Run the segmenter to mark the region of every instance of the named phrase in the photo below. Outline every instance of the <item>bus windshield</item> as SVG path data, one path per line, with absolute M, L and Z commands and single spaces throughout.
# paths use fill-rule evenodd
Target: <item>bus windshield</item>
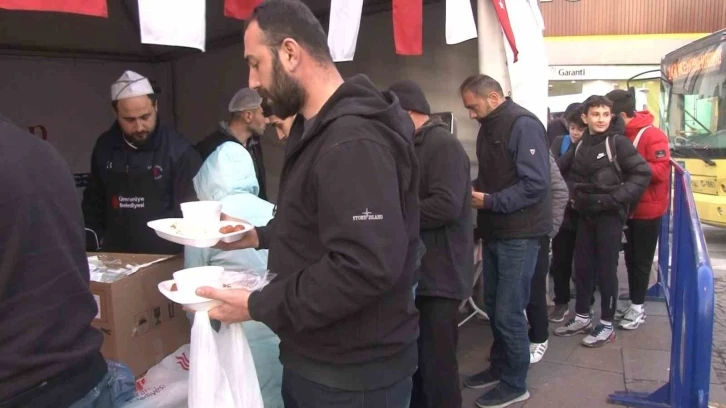
M 665 130 L 668 135 L 672 151 L 676 157 L 697 158 L 726 158 L 726 33 L 715 33 L 715 38 L 703 43 L 699 41 L 669 55 L 663 60 L 662 69 L 667 81 L 664 81 L 662 89 L 665 105 Z

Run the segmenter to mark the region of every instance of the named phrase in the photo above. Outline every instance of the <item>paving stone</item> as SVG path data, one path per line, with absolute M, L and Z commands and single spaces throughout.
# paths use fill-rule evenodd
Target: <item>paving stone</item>
M 607 398 L 612 392 L 625 389 L 623 375 L 621 374 L 548 362 L 540 362 L 530 369 L 528 381 L 529 386 L 537 390 L 525 407 L 554 407 L 558 408 L 569 407 L 608 407 Z
M 554 334 L 550 334 L 548 345 L 548 349 L 544 356 L 542 361 L 557 362 L 563 363 L 567 361 L 571 354 L 577 349 L 582 348 L 581 343 L 583 336 L 561 337 L 555 336 Z M 551 325 L 550 328 L 552 330 L 560 324 L 555 325 Z
M 622 342 L 623 348 L 636 348 L 654 350 L 670 351 L 671 347 L 671 327 L 668 317 L 650 315 L 650 310 L 648 308 L 646 322 L 637 329 L 633 331 L 618 329 L 617 335 Z
M 623 373 L 622 349 L 608 346 L 602 348 L 592 349 L 581 346 L 575 349 L 566 362 L 574 366 L 618 373 Z
M 640 349 L 636 348 L 623 348 L 623 357 L 624 371 L 626 380 L 645 380 L 667 382 L 669 377 L 670 355 L 670 351 Z
M 466 376 L 470 376 L 486 369 L 490 363 L 488 358 L 489 352 L 480 350 L 475 350 L 471 351 L 458 353 L 457 356 L 460 373 Z

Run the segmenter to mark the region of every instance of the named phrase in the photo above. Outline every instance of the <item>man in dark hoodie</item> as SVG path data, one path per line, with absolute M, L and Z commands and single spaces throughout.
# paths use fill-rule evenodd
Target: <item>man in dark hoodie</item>
M 89 276 L 82 214 L 72 175 L 66 163 L 50 145 L 19 128 L 0 115 L 0 191 L 7 192 L 0 197 L 0 347 L 0 407 L 111 407 L 113 398 L 109 385 L 112 379 L 100 350 L 103 340 L 102 333 L 90 326 L 98 309 L 89 288 Z
M 571 203 L 578 216 L 575 250 L 576 316 L 569 320 L 567 324 L 554 330 L 556 335 L 565 336 L 588 333 L 581 343 L 587 347 L 600 347 L 616 339 L 612 324 L 616 309 L 618 290 L 617 268 L 623 228 L 631 206 L 637 204 L 650 181 L 651 171 L 646 161 L 639 155 L 631 142 L 618 130 L 613 129 L 611 122 L 612 102 L 605 97 L 594 95 L 584 101 L 582 119 L 589 126 L 581 141 L 562 158 L 562 170 L 570 173 L 570 180 L 574 186 Z M 594 279 L 598 281 L 601 297 L 601 320 L 593 329 L 590 307 Z
M 278 276 L 260 292 L 199 288 L 198 295 L 222 300 L 224 304 L 210 311 L 210 317 L 227 323 L 253 319 L 264 323 L 280 336 L 280 358 L 283 365 L 283 397 L 286 407 L 408 407 L 417 360 L 418 315 L 413 298 L 414 273 L 419 237 L 418 165 L 413 144 L 414 129 L 410 119 L 392 94 L 379 92 L 366 76 L 358 75 L 343 81 L 330 56 L 326 34 L 309 8 L 297 0 L 268 0 L 257 6 L 244 31 L 244 54 L 250 68 L 249 85 L 271 101 L 276 117 L 296 116 L 287 144 L 275 217 L 266 227 L 257 228 L 226 249 L 251 247 L 270 250 L 269 270 Z
M 419 323 L 420 335 L 418 340 L 419 354 L 419 368 L 414 376 L 411 407 L 432 408 L 460 408 L 462 403 L 456 354 L 458 334 L 458 306 L 461 301 L 471 296 L 473 276 L 473 246 L 470 175 L 470 162 L 462 145 L 449 131 L 447 125 L 437 117 L 431 117 L 430 107 L 421 88 L 413 81 L 405 80 L 396 83 L 389 88 L 398 98 L 402 108 L 408 111 L 415 128 L 414 142 L 421 175 L 419 187 L 421 239 L 426 248 L 421 264 L 415 303 L 420 315 Z
M 530 284 L 534 272 L 541 239 L 552 232 L 549 147 L 544 126 L 536 116 L 504 96 L 501 85 L 491 77 L 479 74 L 467 78 L 460 87 L 461 98 L 472 119 L 478 120 L 481 125 L 477 140 L 476 152 L 479 164 L 478 184 L 472 194 L 473 207 L 478 209 L 477 222 L 482 239 L 486 298 L 486 311 L 492 323 L 494 342 L 492 346 L 490 367 L 468 379 L 464 384 L 470 388 L 483 388 L 498 384 L 476 401 L 479 407 L 504 407 L 529 398 L 526 381 L 531 356 L 526 321 L 524 312 L 530 297 Z

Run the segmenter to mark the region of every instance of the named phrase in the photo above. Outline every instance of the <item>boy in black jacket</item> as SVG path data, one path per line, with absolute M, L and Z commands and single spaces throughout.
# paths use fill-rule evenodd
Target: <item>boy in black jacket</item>
M 571 203 L 578 216 L 578 227 L 575 252 L 576 314 L 566 325 L 555 330 L 555 335 L 570 336 L 580 333 L 590 333 L 583 340 L 582 344 L 587 347 L 600 347 L 616 339 L 612 323 L 616 308 L 618 292 L 617 269 L 622 231 L 630 206 L 636 204 L 650 182 L 651 170 L 647 163 L 637 152 L 630 141 L 620 133 L 611 129 L 612 102 L 602 96 L 592 96 L 583 103 L 583 120 L 588 124 L 588 130 L 573 151 L 568 151 L 564 161 L 569 169 L 574 191 Z M 597 279 L 601 295 L 601 321 L 593 330 L 589 309 L 594 279 Z

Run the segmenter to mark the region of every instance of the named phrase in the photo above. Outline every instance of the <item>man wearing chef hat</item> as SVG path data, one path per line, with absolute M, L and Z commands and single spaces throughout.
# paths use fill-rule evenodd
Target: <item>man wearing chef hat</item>
M 157 98 L 148 79 L 132 71 L 126 71 L 111 87 L 112 104 L 117 119 L 110 128 L 98 138 L 91 157 L 91 173 L 88 185 L 84 192 L 82 206 L 86 225 L 89 248 L 112 252 L 171 254 L 182 252 L 183 247 L 157 237 L 155 232 L 147 226 L 147 222 L 156 219 L 180 217 L 180 202 L 196 200 L 192 180 L 201 165 L 201 157 L 182 135 L 159 122 Z

